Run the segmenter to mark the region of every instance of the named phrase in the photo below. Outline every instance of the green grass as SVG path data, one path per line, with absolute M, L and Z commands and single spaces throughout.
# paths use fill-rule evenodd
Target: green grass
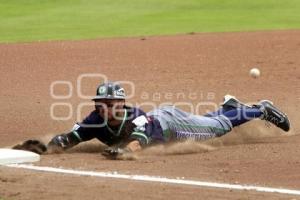
M 268 30 L 279 29 L 300 29 L 300 0 L 186 0 L 0 0 L 0 42 L 11 42 L 47 40 L 67 40 L 88 39 L 106 37 L 119 37 L 153 35 L 167 35 L 191 32 L 217 32 L 240 31 Z

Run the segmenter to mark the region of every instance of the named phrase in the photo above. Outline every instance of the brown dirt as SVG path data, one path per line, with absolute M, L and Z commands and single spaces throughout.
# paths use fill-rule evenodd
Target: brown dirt
M 101 73 L 106 75 L 112 80 L 128 80 L 134 82 L 136 87 L 136 95 L 128 101 L 139 104 L 148 101 L 158 104 L 164 102 L 190 102 L 194 104 L 198 102 L 208 100 L 207 96 L 212 92 L 216 95 L 210 101 L 220 103 L 223 95 L 229 93 L 234 95 L 247 102 L 251 102 L 261 99 L 270 99 L 290 116 L 292 129 L 287 135 L 274 128 L 267 128 L 262 121 L 255 121 L 236 129 L 226 136 L 199 144 L 191 142 L 149 148 L 136 155 L 133 161 L 124 160 L 118 161 L 105 160 L 99 153 L 103 147 L 95 141 L 84 144 L 64 154 L 42 156 L 42 160 L 35 165 L 71 168 L 84 170 L 113 171 L 129 174 L 142 174 L 172 177 L 184 177 L 188 179 L 300 189 L 300 125 L 299 121 L 300 103 L 300 31 L 273 31 L 267 32 L 199 34 L 167 37 L 150 37 L 145 40 L 138 38 L 95 40 L 71 42 L 49 42 L 0 45 L 1 94 L 0 117 L 2 124 L 0 146 L 4 147 L 12 145 L 29 138 L 49 139 L 51 135 L 68 131 L 76 120 L 75 113 L 69 121 L 55 121 L 50 118 L 50 105 L 55 102 L 70 102 L 75 110 L 79 103 L 90 101 L 81 99 L 75 94 L 68 100 L 55 100 L 50 95 L 50 84 L 56 80 L 71 81 L 76 92 L 75 84 L 78 76 L 83 73 Z M 30 171 L 0 167 L 0 197 L 11 199 L 129 199 L 137 198 L 142 199 L 198 199 L 199 197 L 213 199 L 296 199 L 293 196 L 252 192 L 202 188 L 198 187 L 137 182 L 45 173 L 38 173 Z M 84 82 L 83 93 L 93 95 L 98 79 L 89 79 Z M 261 68 L 262 76 L 256 80 L 248 76 L 248 71 L 253 67 Z M 67 88 L 57 87 L 57 93 L 64 94 Z M 58 115 L 64 115 L 67 111 L 62 108 L 57 110 Z M 196 92 L 196 98 L 188 99 L 189 92 Z M 169 93 L 173 94 L 184 93 L 184 97 L 168 96 Z M 82 115 L 86 114 L 93 107 L 87 107 Z

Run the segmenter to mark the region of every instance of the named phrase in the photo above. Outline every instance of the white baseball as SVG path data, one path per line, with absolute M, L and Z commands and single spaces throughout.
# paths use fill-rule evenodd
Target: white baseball
M 260 75 L 260 70 L 257 68 L 252 68 L 249 73 L 250 73 L 250 76 L 254 78 L 258 78 Z

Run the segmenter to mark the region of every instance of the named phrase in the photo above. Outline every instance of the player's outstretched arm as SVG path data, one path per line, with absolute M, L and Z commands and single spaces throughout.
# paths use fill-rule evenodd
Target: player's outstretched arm
M 48 152 L 53 153 L 58 153 L 70 148 L 76 145 L 80 142 L 76 136 L 74 136 L 73 132 L 69 132 L 71 133 L 57 135 L 51 139 L 47 146 Z
M 12 147 L 12 149 L 22 150 L 29 151 L 40 154 L 52 153 L 56 153 L 61 152 L 74 146 L 78 144 L 80 141 L 70 133 L 66 134 L 61 134 L 56 136 L 52 138 L 48 145 L 44 144 L 42 141 L 35 139 L 30 139 L 23 142 Z

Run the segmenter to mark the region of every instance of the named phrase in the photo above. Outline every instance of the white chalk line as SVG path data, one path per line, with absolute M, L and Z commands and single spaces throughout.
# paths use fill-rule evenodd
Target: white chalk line
M 273 193 L 277 193 L 293 195 L 300 195 L 300 190 L 295 190 L 280 188 L 262 187 L 258 186 L 244 185 L 233 184 L 219 183 L 208 182 L 192 180 L 179 179 L 175 179 L 163 177 L 159 177 L 144 175 L 133 175 L 119 174 L 115 172 L 114 173 L 110 172 L 103 172 L 85 171 L 66 169 L 49 167 L 37 166 L 22 164 L 9 164 L 11 165 L 4 165 L 8 167 L 17 168 L 28 169 L 38 171 L 58 173 L 78 175 L 85 176 L 99 177 L 108 178 L 123 179 L 139 181 L 164 183 L 175 184 L 188 185 L 206 187 L 226 189 L 241 190 L 255 191 L 260 192 Z

